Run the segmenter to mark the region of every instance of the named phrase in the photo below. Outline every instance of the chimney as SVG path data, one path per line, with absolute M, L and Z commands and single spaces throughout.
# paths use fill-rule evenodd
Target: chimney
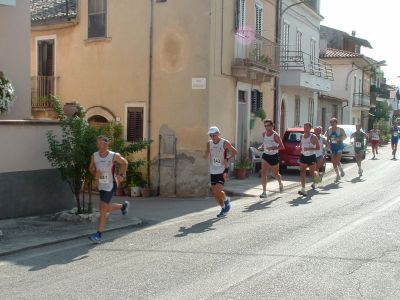
M 352 30 L 352 36 L 355 37 L 356 35 L 356 31 L 354 30 Z
M 320 39 L 320 48 L 319 55 L 324 55 L 326 54 L 327 46 L 328 42 L 327 44 L 327 39 Z

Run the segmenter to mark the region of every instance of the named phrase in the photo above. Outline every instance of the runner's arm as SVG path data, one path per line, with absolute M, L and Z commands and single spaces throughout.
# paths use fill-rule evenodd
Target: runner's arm
M 128 165 L 128 161 L 124 158 L 118 153 L 115 153 L 114 158 L 114 162 L 118 163 L 121 167 L 120 174 L 117 175 L 124 177 L 121 174 L 125 175 L 127 170 Z
M 316 144 L 316 148 L 312 149 L 316 151 L 320 150 L 320 145 L 318 139 L 316 135 L 313 135 L 312 138 L 312 142 L 315 146 Z
M 98 173 L 100 172 L 97 172 L 94 162 L 94 157 L 92 154 L 89 168 L 89 170 L 93 177 L 94 176 L 96 178 L 100 177 L 97 175 L 99 175 Z
M 209 159 L 210 151 L 209 146 L 210 146 L 208 141 L 206 148 L 205 154 L 204 155 L 204 159 L 207 159 L 205 160 Z
M 285 148 L 282 141 L 281 137 L 279 135 L 275 134 L 274 139 L 277 144 L 278 142 L 278 146 L 274 148 L 276 148 L 276 150 L 284 150 Z
M 347 137 L 347 136 L 343 128 L 340 128 L 340 135 L 341 141 L 344 141 Z
M 257 149 L 257 150 L 262 151 L 264 151 L 264 143 L 262 143 Z M 263 132 L 262 136 L 264 139 L 265 133 L 265 132 Z
M 237 151 L 236 148 L 234 148 L 228 140 L 225 140 L 224 145 L 224 149 L 227 149 L 229 151 L 230 155 L 230 157 L 227 157 L 226 160 L 228 163 L 230 159 L 231 159 L 237 155 Z

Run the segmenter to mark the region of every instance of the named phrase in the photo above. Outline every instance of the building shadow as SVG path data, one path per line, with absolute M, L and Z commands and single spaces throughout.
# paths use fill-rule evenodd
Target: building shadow
M 283 197 L 280 196 L 269 200 L 265 199 L 263 199 L 244 208 L 243 212 L 247 213 L 260 210 L 264 210 L 268 208 L 274 202 Z
M 215 228 L 213 228 L 213 225 L 223 219 L 224 218 L 213 218 L 199 223 L 193 224 L 193 225 L 189 227 L 181 226 L 179 230 L 179 233 L 174 236 L 175 237 L 184 237 L 190 234 L 198 234 L 206 232 L 215 230 Z

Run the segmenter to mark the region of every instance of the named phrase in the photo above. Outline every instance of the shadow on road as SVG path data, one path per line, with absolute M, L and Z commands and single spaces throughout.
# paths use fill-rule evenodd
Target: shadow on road
M 331 190 L 334 189 L 339 189 L 341 188 L 340 183 L 341 182 L 334 182 L 327 185 L 321 186 L 320 185 L 319 189 L 325 191 Z
M 359 176 L 358 176 L 354 178 L 348 181 L 348 182 L 355 183 L 365 182 L 366 180 Z
M 184 237 L 190 234 L 198 234 L 203 233 L 209 231 L 216 230 L 213 227 L 214 224 L 223 219 L 224 218 L 213 218 L 208 220 L 207 220 L 193 225 L 189 227 L 181 226 L 179 230 L 179 233 L 174 236 L 177 237 Z
M 263 199 L 246 207 L 244 207 L 246 208 L 242 211 L 247 213 L 255 211 L 262 210 L 269 208 L 270 205 L 275 201 L 282 198 L 281 196 L 274 198 L 267 201 L 266 199 Z

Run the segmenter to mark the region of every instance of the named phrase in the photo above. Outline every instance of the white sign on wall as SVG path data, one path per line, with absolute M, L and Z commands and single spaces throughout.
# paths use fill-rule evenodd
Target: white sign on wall
M 206 78 L 201 77 L 199 78 L 192 78 L 192 89 L 206 89 Z

